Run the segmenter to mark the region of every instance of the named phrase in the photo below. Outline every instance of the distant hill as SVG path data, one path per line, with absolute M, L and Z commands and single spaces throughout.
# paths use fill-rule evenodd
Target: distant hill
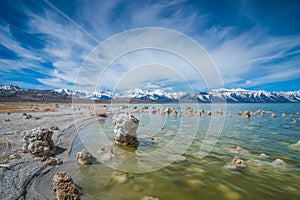
M 20 87 L 11 85 L 0 85 L 0 101 L 28 101 L 33 100 L 40 101 L 71 101 L 73 97 L 78 100 L 86 100 L 107 101 L 113 99 L 119 101 L 126 100 L 132 102 L 173 102 L 194 102 L 207 103 L 216 102 L 239 103 L 300 103 L 300 91 L 284 92 L 269 92 L 261 90 L 255 91 L 257 90 L 233 89 L 216 89 L 205 92 L 175 92 L 169 89 L 161 89 L 143 90 L 138 88 L 124 91 L 120 93 L 114 93 L 106 91 L 93 91 L 95 92 L 66 89 L 48 90 L 22 90 Z

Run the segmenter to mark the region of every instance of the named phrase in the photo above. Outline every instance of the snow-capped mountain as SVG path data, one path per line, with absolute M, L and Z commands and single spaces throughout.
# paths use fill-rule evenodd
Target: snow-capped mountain
M 239 88 L 235 89 L 215 89 L 205 92 L 175 92 L 170 89 L 142 89 L 138 88 L 117 93 L 113 93 L 108 91 L 86 91 L 66 89 L 48 90 L 23 90 L 17 86 L 12 86 L 2 85 L 0 88 L 0 100 L 11 99 L 29 99 L 31 98 L 36 99 L 40 97 L 47 100 L 54 99 L 58 100 L 60 99 L 66 101 L 70 100 L 74 97 L 84 99 L 96 100 L 125 99 L 130 99 L 142 101 L 163 102 L 197 102 L 206 103 L 217 102 L 240 103 L 300 103 L 300 90 L 288 92 L 269 92 L 261 90 L 247 90 Z
M 85 91 L 77 90 L 65 89 L 61 88 L 61 89 L 54 90 L 59 93 L 64 93 L 68 95 L 71 95 L 76 96 L 82 98 L 84 98 L 94 100 L 107 100 L 111 99 L 112 95 L 111 92 L 99 91 L 89 92 L 91 91 Z
M 0 90 L 21 90 L 21 88 L 17 86 L 11 85 L 0 85 Z
M 139 88 L 138 88 L 131 90 L 127 90 L 118 94 L 116 94 L 115 93 L 114 98 L 125 98 L 136 99 L 154 101 L 173 101 L 178 99 L 178 93 L 168 90 L 161 89 L 143 90 Z
M 300 102 L 300 91 L 288 92 L 269 92 L 261 90 L 247 90 L 239 88 L 237 89 L 216 89 L 206 92 L 175 92 L 169 89 L 161 89 L 143 90 L 139 88 L 128 90 L 120 93 L 116 93 L 113 95 L 109 92 L 91 92 L 93 93 L 78 91 L 73 91 L 70 93 L 70 91 L 65 89 L 55 90 L 58 92 L 64 92 L 83 98 L 104 100 L 103 99 L 107 100 L 112 98 L 116 99 L 120 99 L 125 98 L 142 100 L 164 102 L 180 101 L 189 102 L 199 102 L 206 103 L 217 102 L 240 103 L 289 103 Z

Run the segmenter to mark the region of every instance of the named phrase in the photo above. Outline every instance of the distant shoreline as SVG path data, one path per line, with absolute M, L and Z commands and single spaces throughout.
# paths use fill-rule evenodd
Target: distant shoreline
M 0 96 L 0 103 L 31 103 L 29 102 L 36 103 L 64 103 L 68 104 L 72 103 L 77 104 L 125 104 L 181 104 L 179 103 L 188 104 L 239 104 L 299 104 L 300 102 L 205 102 L 185 101 L 158 101 L 138 100 L 125 100 L 121 99 L 105 100 L 98 100 L 80 99 L 76 98 L 76 100 L 69 99 L 67 100 L 54 100 L 50 99 L 50 100 L 29 99 L 9 99 L 1 98 Z

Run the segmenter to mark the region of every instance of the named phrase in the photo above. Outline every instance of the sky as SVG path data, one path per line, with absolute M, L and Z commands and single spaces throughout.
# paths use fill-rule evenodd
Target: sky
M 217 87 L 234 88 L 274 91 L 287 91 L 300 90 L 300 9 L 300 0 L 220 0 L 202 1 L 176 0 L 172 1 L 94 0 L 14 0 L 0 0 L 0 84 L 17 85 L 25 89 L 39 89 L 80 88 L 90 90 L 98 89 L 103 90 L 124 90 L 138 87 L 151 88 L 168 88 L 179 91 L 194 90 L 209 90 Z M 193 63 L 200 67 L 196 71 Z

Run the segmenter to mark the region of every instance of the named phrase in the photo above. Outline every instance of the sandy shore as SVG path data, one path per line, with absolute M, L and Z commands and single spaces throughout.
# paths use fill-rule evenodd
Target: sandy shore
M 35 185 L 37 180 L 54 167 L 48 166 L 43 162 L 41 162 L 39 157 L 35 157 L 30 154 L 25 154 L 20 151 L 22 144 L 22 134 L 24 131 L 33 129 L 38 127 L 45 128 L 55 125 L 59 127 L 59 130 L 55 131 L 53 137 L 56 147 L 56 152 L 54 156 L 62 159 L 63 163 L 68 163 L 71 159 L 69 156 L 73 142 L 77 134 L 78 130 L 95 121 L 104 119 L 90 115 L 91 108 L 92 110 L 94 105 L 85 105 L 77 104 L 72 106 L 71 102 L 67 104 L 59 103 L 60 104 L 53 103 L 49 104 L 45 103 L 1 103 L 0 108 L 0 123 L 1 127 L 0 136 L 0 164 L 9 166 L 0 168 L 0 199 L 54 199 L 54 195 L 51 191 L 51 182 L 44 188 L 49 188 L 50 191 L 35 191 Z M 23 113 L 25 112 L 33 117 L 29 119 L 23 119 Z M 10 155 L 19 155 L 21 156 L 14 158 Z

